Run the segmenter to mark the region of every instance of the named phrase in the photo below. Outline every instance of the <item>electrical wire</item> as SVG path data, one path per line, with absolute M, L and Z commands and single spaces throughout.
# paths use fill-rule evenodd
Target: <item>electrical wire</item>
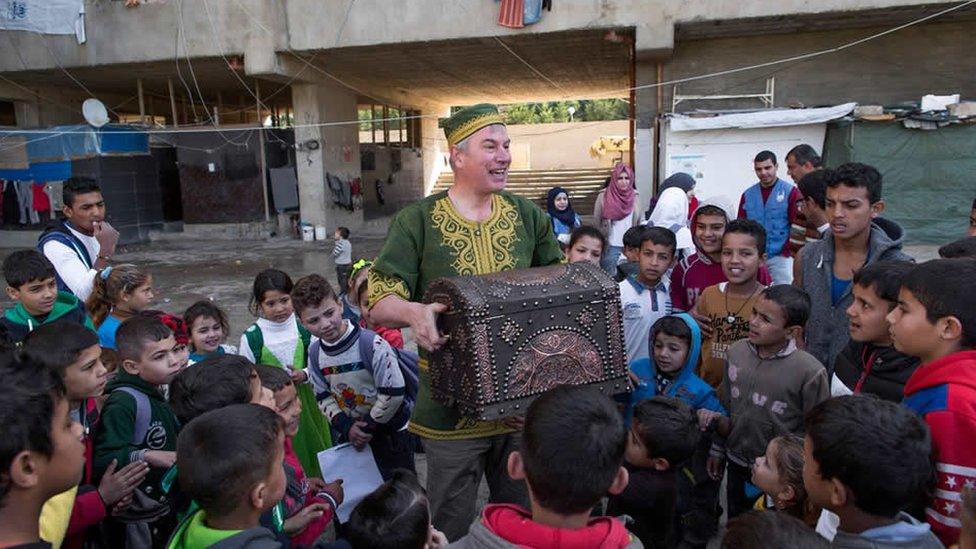
M 61 71 L 86 92 L 91 98 L 95 98 L 97 96 L 69 71 L 64 67 L 56 53 L 53 51 L 48 43 L 46 36 L 42 33 L 38 31 L 32 31 L 36 34 L 41 37 L 41 41 L 50 54 Z M 108 110 L 118 117 L 121 115 L 113 110 Z
M 519 55 L 513 50 L 503 41 L 498 36 L 494 36 L 494 39 L 506 50 L 522 63 L 525 65 L 537 75 L 559 90 L 565 92 L 567 91 L 559 85 Z

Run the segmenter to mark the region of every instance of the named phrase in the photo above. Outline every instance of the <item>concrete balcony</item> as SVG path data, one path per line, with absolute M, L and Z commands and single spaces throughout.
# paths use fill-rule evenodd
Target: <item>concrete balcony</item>
M 283 1 L 276 0 L 174 0 L 128 8 L 120 1 L 100 1 L 86 0 L 85 22 L 87 43 L 79 45 L 73 35 L 43 35 L 22 31 L 0 31 L 6 40 L 0 59 L 0 73 L 57 69 L 61 66 L 69 69 L 113 65 L 167 61 L 173 65 L 175 57 L 208 58 L 224 56 L 267 57 L 273 52 L 287 49 L 288 35 Z

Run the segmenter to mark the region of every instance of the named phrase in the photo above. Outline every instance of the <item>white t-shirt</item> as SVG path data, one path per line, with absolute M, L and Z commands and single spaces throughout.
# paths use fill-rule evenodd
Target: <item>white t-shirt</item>
M 51 262 L 60 277 L 79 300 L 85 302 L 91 294 L 95 277 L 98 272 L 93 268 L 89 269 L 72 248 L 56 241 L 50 241 L 44 244 L 42 252 Z M 68 226 L 72 234 L 82 242 L 93 262 L 97 260 L 100 250 L 100 245 L 94 237 L 83 234 Z
M 610 229 L 608 237 L 608 243 L 610 246 L 623 247 L 623 237 L 627 230 L 631 228 L 632 224 L 632 216 L 627 214 L 623 219 L 610 221 Z
M 628 365 L 636 360 L 649 357 L 649 336 L 651 328 L 658 319 L 672 313 L 669 289 L 663 280 L 654 288 L 648 289 L 631 277 L 619 282 L 623 318 L 624 336 Z

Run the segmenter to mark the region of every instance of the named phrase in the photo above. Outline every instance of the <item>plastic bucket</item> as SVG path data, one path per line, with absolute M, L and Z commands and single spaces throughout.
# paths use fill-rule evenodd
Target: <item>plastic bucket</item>
M 315 236 L 315 240 L 321 241 L 327 239 L 327 233 L 326 226 L 322 225 L 317 225 L 319 226 L 315 226 L 314 234 Z
M 315 232 L 313 226 L 303 225 L 301 231 L 302 229 L 302 240 L 305 242 L 312 242 L 314 239 L 314 234 Z

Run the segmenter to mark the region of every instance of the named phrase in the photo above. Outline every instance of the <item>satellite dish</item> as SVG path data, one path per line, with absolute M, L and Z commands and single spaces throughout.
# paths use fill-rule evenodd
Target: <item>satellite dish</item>
M 83 102 L 82 110 L 85 120 L 92 126 L 96 128 L 100 128 L 109 122 L 108 114 L 105 106 L 100 100 L 93 98 L 89 98 Z

